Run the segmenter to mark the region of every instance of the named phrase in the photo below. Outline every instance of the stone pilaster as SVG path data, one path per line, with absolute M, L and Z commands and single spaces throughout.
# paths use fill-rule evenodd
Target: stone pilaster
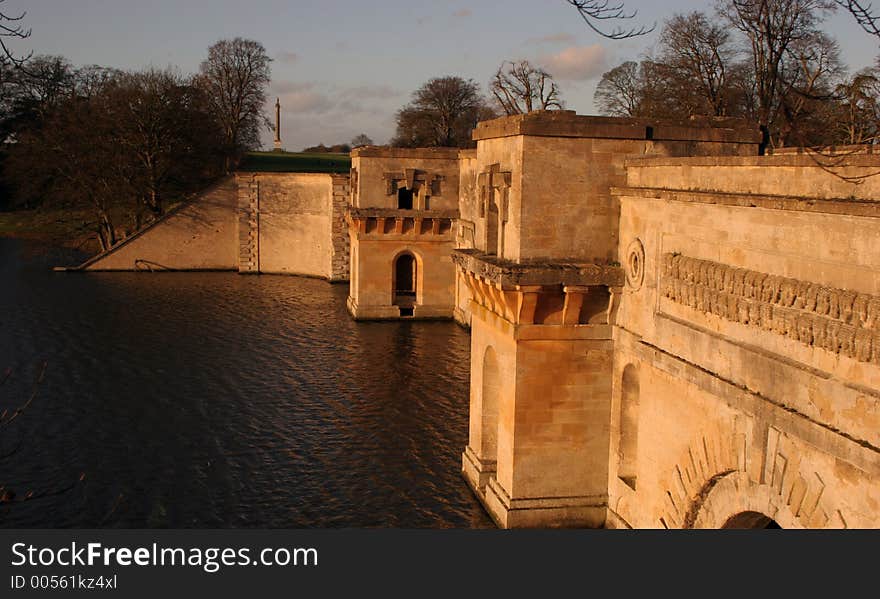
M 467 287 L 471 300 L 471 384 L 469 441 L 462 458 L 462 473 L 500 528 L 567 526 L 601 527 L 605 522 L 608 499 L 608 467 L 610 440 L 613 298 L 622 290 L 624 272 L 616 266 L 552 263 L 521 265 L 474 251 L 457 251 L 453 255 L 462 285 Z

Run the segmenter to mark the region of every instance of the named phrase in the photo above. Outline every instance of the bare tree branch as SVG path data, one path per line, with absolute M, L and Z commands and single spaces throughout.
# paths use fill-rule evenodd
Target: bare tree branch
M 42 382 L 44 378 L 48 362 L 44 361 L 33 385 L 31 393 L 27 401 L 22 405 L 16 409 L 11 414 L 5 409 L 0 415 L 0 428 L 5 428 L 23 414 L 32 403 L 39 391 L 39 386 Z M 8 375 L 2 380 L 6 381 L 10 376 Z
M 656 25 L 646 26 L 637 26 L 627 29 L 619 26 L 609 31 L 604 30 L 597 25 L 595 21 L 618 20 L 626 20 L 634 18 L 638 12 L 634 10 L 630 12 L 625 9 L 623 2 L 613 4 L 606 0 L 565 0 L 576 9 L 588 27 L 598 34 L 609 39 L 619 40 L 644 35 L 653 31 Z
M 23 12 L 16 16 L 11 16 L 0 10 L 0 56 L 10 60 L 14 66 L 20 67 L 33 53 L 29 53 L 26 57 L 17 58 L 8 45 L 4 38 L 10 38 L 27 39 L 31 34 L 31 29 L 25 29 L 22 22 L 27 13 Z M 6 0 L 0 0 L 1 5 Z
M 865 3 L 858 0 L 834 0 L 836 4 L 842 7 L 850 12 L 856 20 L 859 25 L 869 34 L 880 38 L 880 15 L 875 13 L 871 3 Z

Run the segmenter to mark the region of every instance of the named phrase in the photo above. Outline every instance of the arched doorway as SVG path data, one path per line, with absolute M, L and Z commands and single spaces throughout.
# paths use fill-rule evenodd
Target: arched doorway
M 483 460 L 493 462 L 497 460 L 498 425 L 498 420 L 501 380 L 498 358 L 494 349 L 490 346 L 485 349 L 482 365 L 482 385 L 481 389 L 482 397 L 482 419 L 480 456 Z
M 416 287 L 418 279 L 418 267 L 416 259 L 412 254 L 404 253 L 396 258 L 393 268 L 393 276 L 392 295 L 393 305 L 400 307 L 400 316 L 413 316 L 416 302 Z
M 722 529 L 781 529 L 781 527 L 776 521 L 761 513 L 753 511 L 745 511 L 729 518 L 722 527 Z

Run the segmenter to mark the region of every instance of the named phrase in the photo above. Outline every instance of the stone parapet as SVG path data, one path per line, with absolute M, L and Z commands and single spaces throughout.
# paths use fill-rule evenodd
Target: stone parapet
M 670 166 L 711 167 L 806 167 L 817 168 L 880 167 L 880 153 L 855 153 L 846 156 L 842 161 L 839 156 L 825 156 L 820 154 L 808 153 L 786 152 L 771 155 L 757 156 L 694 156 L 686 157 L 648 156 L 628 157 L 625 161 L 626 168 L 643 166 L 652 167 Z M 825 162 L 826 159 L 833 162 Z
M 880 202 L 874 200 L 853 198 L 820 198 L 800 196 L 722 192 L 712 191 L 665 189 L 646 187 L 611 187 L 611 193 L 615 197 L 643 198 L 712 205 L 831 214 L 879 218 L 880 214 Z
M 573 111 L 534 111 L 529 113 L 480 122 L 474 130 L 472 136 L 475 141 L 519 135 L 536 136 L 667 141 L 697 141 L 721 143 L 736 143 L 757 144 L 760 140 L 760 132 L 743 120 L 726 118 L 717 119 L 703 118 L 676 121 L 636 118 L 622 118 L 578 115 Z
M 630 157 L 626 161 L 626 183 L 612 186 L 639 189 L 653 189 L 724 194 L 739 196 L 749 195 L 824 200 L 877 202 L 880 192 L 880 155 L 863 153 L 842 157 L 807 154 L 788 154 L 765 156 Z M 615 195 L 626 195 L 626 189 L 617 189 Z
M 457 160 L 459 156 L 459 148 L 449 148 L 445 147 L 431 148 L 404 148 L 380 146 L 366 146 L 358 148 L 352 150 L 351 155 L 354 158 L 391 158 L 414 159 L 426 159 Z

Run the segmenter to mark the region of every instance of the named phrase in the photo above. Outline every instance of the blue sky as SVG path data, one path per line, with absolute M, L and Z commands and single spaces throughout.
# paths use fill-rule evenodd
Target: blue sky
M 280 95 L 283 108 L 283 140 L 286 148 L 297 151 L 308 145 L 342 143 L 363 131 L 377 143 L 386 143 L 393 133 L 394 113 L 422 83 L 435 76 L 454 75 L 475 79 L 484 88 L 502 60 L 527 58 L 546 67 L 558 80 L 568 107 L 582 114 L 594 114 L 593 93 L 601 73 L 625 60 L 639 57 L 656 43 L 657 33 L 624 41 L 610 41 L 593 34 L 564 0 L 451 1 L 403 0 L 348 1 L 216 0 L 7 0 L 1 6 L 7 14 L 26 10 L 33 37 L 15 46 L 23 52 L 66 55 L 74 64 L 95 64 L 123 68 L 176 65 L 184 72 L 195 71 L 210 45 L 219 39 L 239 36 L 259 40 L 273 59 L 272 103 Z M 840 14 L 830 18 L 825 27 L 841 44 L 844 59 L 853 70 L 871 65 L 878 54 L 878 41 L 862 32 L 848 15 Z M 713 0 L 626 0 L 627 6 L 638 10 L 637 22 L 661 25 L 672 13 L 712 9 Z M 263 139 L 270 146 L 272 137 L 268 131 Z

